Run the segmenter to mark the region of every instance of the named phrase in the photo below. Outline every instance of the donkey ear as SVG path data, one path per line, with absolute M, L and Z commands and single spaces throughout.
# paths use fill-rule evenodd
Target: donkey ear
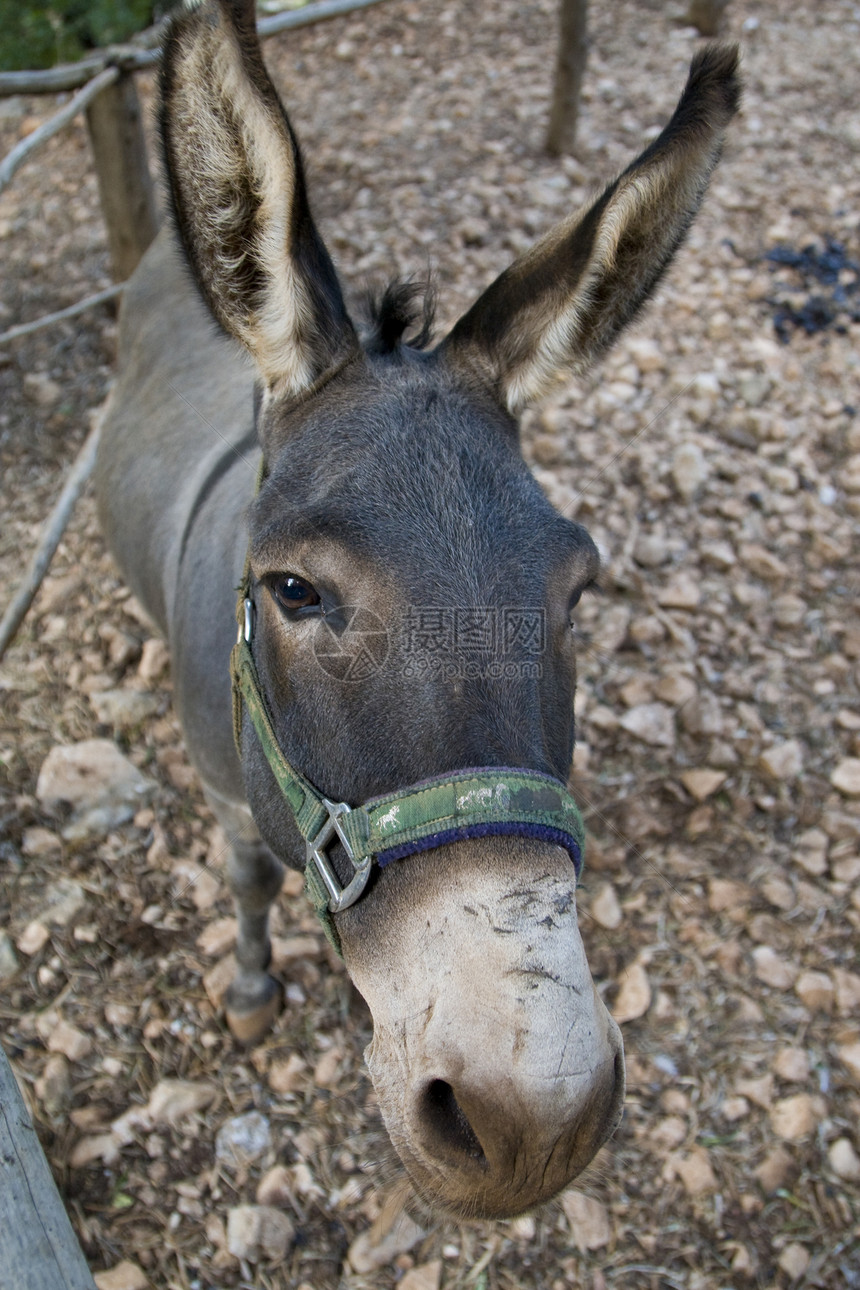
M 468 369 L 490 383 L 513 414 L 546 392 L 559 368 L 583 371 L 608 347 L 649 296 L 683 238 L 702 201 L 709 177 L 718 159 L 724 132 L 739 103 L 738 48 L 709 46 L 694 58 L 686 87 L 673 116 L 661 135 L 591 206 L 563 222 L 502 273 L 455 326 L 440 348 L 451 363 Z
M 204 4 L 188 5 L 173 22 L 165 42 L 160 79 L 160 123 L 166 167 L 176 222 L 192 272 L 217 322 L 250 351 L 270 392 L 299 394 L 357 345 L 333 265 L 311 217 L 299 148 L 285 112 L 265 68 L 257 36 L 254 0 L 207 0 Z

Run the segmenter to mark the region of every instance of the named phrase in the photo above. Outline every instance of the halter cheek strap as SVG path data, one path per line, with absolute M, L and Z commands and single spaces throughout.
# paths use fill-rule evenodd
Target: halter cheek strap
M 572 860 L 577 880 L 583 864 L 584 828 L 578 807 L 562 783 L 553 777 L 525 769 L 485 768 L 463 770 L 435 777 L 354 807 L 328 800 L 286 760 L 277 738 L 251 650 L 255 608 L 248 595 L 250 576 L 247 566 L 237 608 L 239 635 L 231 656 L 234 737 L 241 757 L 242 714 L 243 704 L 283 797 L 289 805 L 306 846 L 305 880 L 307 893 L 332 944 L 340 954 L 340 942 L 333 916 L 357 901 L 368 882 L 374 858 L 379 867 L 428 849 L 471 838 L 504 835 L 528 836 L 566 848 Z M 352 868 L 352 876 L 343 885 L 328 858 L 327 848 L 339 840 Z

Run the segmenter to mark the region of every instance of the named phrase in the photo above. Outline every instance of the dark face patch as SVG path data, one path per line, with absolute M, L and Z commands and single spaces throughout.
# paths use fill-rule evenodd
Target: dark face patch
M 471 766 L 520 766 L 567 779 L 573 740 L 574 651 L 567 615 L 571 597 L 596 575 L 597 552 L 584 530 L 564 520 L 552 509 L 521 459 L 510 421 L 499 409 L 457 389 L 431 357 L 417 361 L 370 360 L 351 367 L 285 419 L 269 406 L 262 436 L 279 447 L 249 518 L 259 620 L 258 664 L 285 756 L 330 797 L 355 803 L 440 773 Z M 314 587 L 319 603 L 290 615 L 273 603 L 267 587 L 275 575 L 291 575 Z M 257 766 L 259 812 L 266 814 L 265 768 Z

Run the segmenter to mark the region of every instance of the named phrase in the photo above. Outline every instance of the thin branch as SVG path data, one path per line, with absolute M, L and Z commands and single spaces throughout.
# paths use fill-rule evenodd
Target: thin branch
M 318 0 L 301 9 L 289 11 L 258 20 L 258 32 L 261 38 L 265 38 L 281 31 L 328 20 L 356 10 L 362 9 L 381 2 L 381 0 Z
M 120 78 L 120 71 L 115 67 L 109 67 L 95 77 L 66 104 L 56 113 L 13 148 L 0 165 L 0 193 L 8 184 L 17 170 L 30 154 L 63 128 L 105 88 Z
M 126 283 L 119 283 L 85 298 L 74 304 L 30 322 L 17 325 L 0 334 L 0 346 L 77 315 L 119 296 L 125 288 Z
M 106 60 L 103 54 L 88 56 L 77 63 L 59 65 L 51 69 L 36 71 L 25 70 L 0 72 L 0 97 L 24 94 L 52 93 L 67 91 L 79 88 L 106 66 Z
M 0 622 L 0 660 L 17 633 L 44 578 L 69 522 L 76 503 L 93 469 L 100 435 L 103 416 L 99 415 L 75 461 L 53 511 L 43 527 L 36 550 L 23 580 Z
M 44 70 L 25 70 L 0 72 L 0 97 L 16 94 L 35 94 L 61 92 L 78 88 L 105 67 L 115 66 L 122 71 L 134 71 L 152 66 L 160 56 L 162 24 L 158 22 L 137 35 L 127 43 L 104 46 L 75 63 L 63 64 Z

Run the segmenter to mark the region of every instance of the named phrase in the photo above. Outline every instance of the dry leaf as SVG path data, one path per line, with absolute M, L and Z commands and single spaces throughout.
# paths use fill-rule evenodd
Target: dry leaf
M 423 1265 L 415 1267 L 406 1272 L 402 1279 L 398 1283 L 398 1290 L 439 1290 L 441 1280 L 442 1260 L 438 1259 Z
M 607 882 L 600 887 L 590 904 L 590 914 L 598 924 L 606 929 L 613 930 L 619 926 L 622 920 L 622 911 L 613 885 Z
M 771 1125 L 776 1136 L 788 1141 L 798 1141 L 809 1135 L 817 1125 L 818 1119 L 816 1100 L 808 1094 L 802 1093 L 776 1101 L 770 1111 Z
M 770 1108 L 773 1101 L 774 1079 L 771 1073 L 761 1077 L 753 1079 L 740 1079 L 736 1081 L 735 1087 L 738 1094 L 766 1110 Z
M 375 1244 L 372 1229 L 357 1236 L 349 1248 L 348 1259 L 351 1266 L 357 1273 L 367 1273 L 386 1267 L 400 1254 L 407 1253 L 426 1235 L 425 1231 L 414 1222 L 404 1211 L 394 1221 L 387 1233 Z
M 835 992 L 833 984 L 829 976 L 821 972 L 805 971 L 797 979 L 794 986 L 795 992 L 806 1007 L 813 1011 L 830 1012 L 833 1007 Z
M 71 1063 L 81 1061 L 91 1053 L 93 1046 L 91 1038 L 76 1027 L 60 1019 L 54 1028 L 47 1041 L 48 1051 L 56 1053 L 62 1053 Z
M 840 761 L 830 776 L 830 781 L 837 790 L 846 796 L 853 797 L 860 796 L 860 758 L 851 757 Z
M 41 922 L 34 920 L 28 924 L 15 942 L 19 951 L 29 957 L 39 952 L 45 945 L 50 937 L 50 930 Z
M 787 1181 L 793 1165 L 793 1159 L 784 1148 L 780 1146 L 770 1152 L 761 1164 L 753 1171 L 765 1193 L 771 1194 L 783 1186 Z
M 860 1010 L 860 975 L 848 971 L 842 968 L 835 967 L 831 970 L 835 988 L 837 1008 L 841 1015 L 849 1015 Z
M 798 969 L 783 959 L 768 945 L 762 945 L 756 947 L 752 952 L 755 976 L 764 983 L 776 989 L 787 990 L 793 985 L 798 975 Z
M 205 954 L 215 956 L 225 955 L 234 944 L 236 939 L 238 926 L 236 917 L 227 917 L 217 919 L 208 924 L 197 938 L 196 943 L 198 949 Z
M 860 1041 L 841 1045 L 837 1050 L 840 1060 L 849 1070 L 860 1084 Z
M 214 1100 L 218 1093 L 216 1086 L 202 1081 L 191 1081 L 163 1079 L 153 1088 L 146 1109 L 146 1113 L 154 1125 L 164 1124 L 174 1126 L 187 1117 L 209 1106 Z
M 317 1062 L 314 1071 L 314 1082 L 318 1087 L 331 1088 L 336 1084 L 339 1065 L 343 1055 L 342 1050 L 336 1046 L 324 1052 Z
M 293 1092 L 300 1088 L 303 1083 L 303 1077 L 308 1065 L 295 1053 L 285 1060 L 274 1061 L 269 1069 L 267 1077 L 269 1085 L 274 1092 L 282 1095 Z
M 278 1262 L 284 1258 L 295 1235 L 295 1229 L 290 1219 L 282 1211 L 266 1205 L 241 1205 L 229 1210 L 227 1226 L 227 1248 L 234 1257 L 254 1263 L 264 1260 Z
M 810 1063 L 806 1052 L 802 1049 L 795 1047 L 786 1047 L 779 1051 L 773 1061 L 773 1069 L 776 1075 L 786 1081 L 801 1083 L 806 1081 L 810 1074 Z
M 620 1025 L 643 1016 L 650 1005 L 652 996 L 650 984 L 644 967 L 638 962 L 633 962 L 620 979 L 620 986 L 612 1010 L 613 1017 Z
M 713 1171 L 707 1151 L 703 1148 L 695 1147 L 685 1156 L 673 1158 L 674 1167 L 688 1195 L 695 1197 L 716 1191 L 719 1185 Z
M 845 1137 L 841 1137 L 832 1144 L 828 1151 L 828 1162 L 835 1173 L 841 1178 L 852 1181 L 860 1181 L 860 1160 L 850 1140 Z
M 214 1008 L 220 1010 L 224 996 L 236 973 L 236 960 L 234 954 L 229 954 L 203 975 L 203 985 L 210 1002 Z
M 708 768 L 700 768 L 683 772 L 680 777 L 682 783 L 693 798 L 698 802 L 703 802 L 720 788 L 727 778 L 727 773 Z
M 139 1266 L 125 1259 L 113 1268 L 93 1275 L 97 1290 L 149 1290 L 150 1283 L 146 1275 Z
M 69 1157 L 70 1167 L 74 1169 L 85 1167 L 97 1160 L 111 1165 L 118 1157 L 121 1145 L 114 1133 L 108 1132 L 89 1136 L 82 1138 L 73 1149 Z
M 810 1261 L 810 1256 L 806 1248 L 798 1243 L 790 1243 L 782 1250 L 778 1262 L 780 1268 L 793 1280 L 797 1280 L 805 1274 Z
M 606 1207 L 599 1201 L 576 1189 L 562 1194 L 561 1205 L 570 1225 L 571 1235 L 574 1244 L 582 1252 L 599 1249 L 609 1244 L 611 1237 L 611 1228 L 609 1215 Z
M 291 1202 L 293 1194 L 292 1179 L 289 1171 L 283 1164 L 272 1166 L 261 1178 L 256 1190 L 255 1199 L 259 1205 L 287 1208 Z

